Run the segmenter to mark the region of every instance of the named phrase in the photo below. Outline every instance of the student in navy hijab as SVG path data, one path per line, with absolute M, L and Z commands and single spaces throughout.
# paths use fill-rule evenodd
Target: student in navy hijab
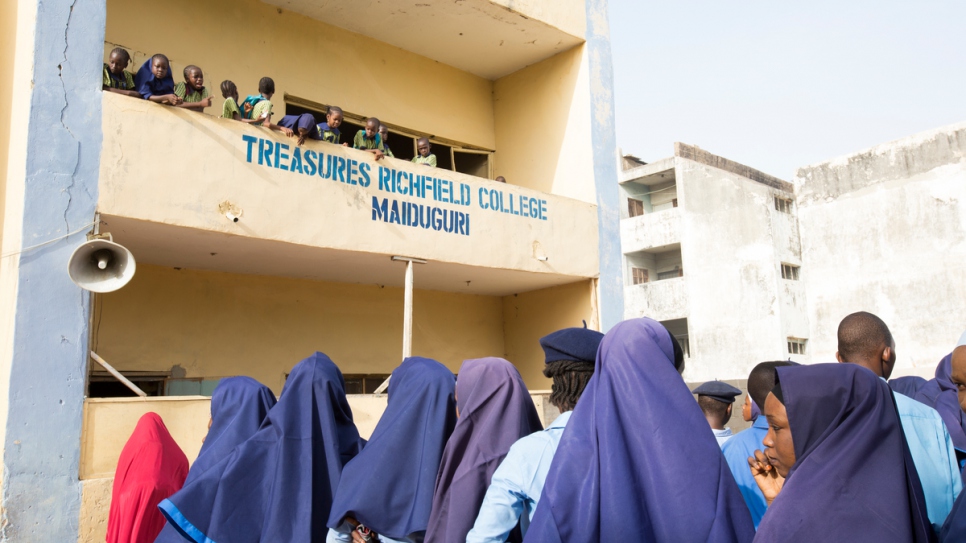
M 178 105 L 183 101 L 174 92 L 174 83 L 167 57 L 162 54 L 155 54 L 142 65 L 135 76 L 135 88 L 144 99 L 169 105 Z
M 512 445 L 520 438 L 543 429 L 528 391 L 517 369 L 508 361 L 498 358 L 485 358 L 464 361 L 456 385 L 456 397 L 459 419 L 444 451 L 435 489 L 433 504 L 425 539 L 426 543 L 464 542 L 475 521 L 492 476 Z
M 343 376 L 336 366 L 325 354 L 316 353 L 295 366 L 290 374 L 278 403 L 272 408 L 260 429 L 225 458 L 210 467 L 196 479 L 159 506 L 169 522 L 186 538 L 197 543 L 227 542 L 238 543 L 275 541 L 323 542 L 327 529 L 325 524 L 343 466 L 358 453 L 362 445 L 345 396 Z
M 887 381 L 893 391 L 914 399 L 919 390 L 927 383 L 926 379 L 918 376 L 905 376 L 891 379 Z
M 585 543 L 605 541 L 641 541 L 651 543 L 746 543 L 754 537 L 754 528 L 742 496 L 701 411 L 675 367 L 674 348 L 670 334 L 659 322 L 646 318 L 623 321 L 605 335 L 598 352 L 596 370 L 575 409 L 555 455 L 542 496 L 524 541 L 528 543 Z
M 758 451 L 748 460 L 767 499 L 772 500 L 759 527 L 755 542 L 810 543 L 818 541 L 879 542 L 901 543 L 935 541 L 935 533 L 930 524 L 920 483 L 904 437 L 897 410 L 888 384 L 866 368 L 851 364 L 818 364 L 777 368 L 778 384 L 765 399 L 764 412 L 769 422 L 769 430 L 764 440 L 765 452 Z
M 960 493 L 941 531 L 940 540 L 944 542 L 959 542 L 966 541 L 966 491 Z M 951 355 L 951 379 L 954 384 L 966 384 L 966 334 L 965 332 Z M 959 398 L 961 409 L 966 409 L 966 390 L 959 393 Z
M 198 456 L 188 473 L 185 485 L 190 484 L 213 465 L 227 456 L 237 446 L 255 434 L 270 410 L 276 403 L 276 398 L 269 388 L 249 377 L 238 376 L 222 379 L 214 390 L 211 399 L 211 424 Z M 166 523 L 155 543 L 183 543 L 184 539 L 172 525 Z
M 926 382 L 915 395 L 914 399 L 934 408 L 941 416 L 946 426 L 958 454 L 966 453 L 966 416 L 959 405 L 957 394 L 957 385 L 951 381 L 951 362 L 952 352 L 943 358 L 938 365 L 935 374 L 935 378 Z
M 359 522 L 378 534 L 383 541 L 419 541 L 428 524 L 436 479 L 445 445 L 455 426 L 457 417 L 454 398 L 455 378 L 452 372 L 440 363 L 427 358 L 410 357 L 394 370 L 389 383 L 387 407 L 362 453 L 345 467 L 328 520 L 328 526 L 333 529 L 328 540 L 349 540 L 344 537 Z

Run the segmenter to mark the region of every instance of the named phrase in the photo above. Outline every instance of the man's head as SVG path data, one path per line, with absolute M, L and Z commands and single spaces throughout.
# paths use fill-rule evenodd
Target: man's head
M 838 351 L 835 356 L 840 363 L 853 363 L 867 368 L 881 377 L 888 379 L 892 372 L 896 361 L 895 344 L 892 336 L 887 326 L 879 317 L 867 312 L 858 312 L 849 315 L 842 320 L 838 328 Z
M 366 138 L 370 139 L 374 139 L 379 130 L 380 122 L 376 117 L 371 117 L 367 119 L 365 126 L 365 132 Z
M 747 384 L 748 392 L 754 402 L 763 410 L 765 400 L 770 391 L 774 388 L 777 381 L 777 375 L 776 368 L 786 366 L 797 365 L 796 363 L 788 361 L 772 361 L 760 363 L 753 368 L 749 375 Z
M 951 361 L 952 368 L 951 373 L 951 381 L 957 385 L 959 403 L 962 410 L 966 412 L 966 332 L 964 332 L 952 354 Z
M 733 404 L 736 397 L 741 394 L 741 390 L 726 383 L 718 381 L 709 381 L 696 388 L 691 392 L 698 395 L 698 403 L 713 429 L 723 429 L 731 417 Z
M 161 79 L 165 78 L 167 76 L 169 69 L 169 62 L 167 57 L 162 54 L 155 54 L 151 59 L 150 67 L 152 73 L 156 78 Z
M 130 54 L 124 49 L 119 47 L 112 50 L 109 56 L 108 63 L 109 70 L 116 75 L 120 75 L 127 67 L 130 61 Z
M 264 77 L 260 79 L 258 87 L 259 93 L 267 99 L 271 99 L 275 92 L 275 84 L 273 79 L 269 77 Z
M 506 181 L 505 177 L 501 175 L 502 176 L 497 176 L 495 179 L 495 181 L 502 183 L 506 183 Z
M 579 398 L 594 372 L 597 350 L 604 336 L 600 332 L 584 328 L 567 328 L 552 333 L 540 339 L 540 343 L 545 353 L 546 365 L 544 371 L 545 376 L 553 379 L 550 402 L 562 412 L 573 410 Z
M 185 68 L 183 73 L 186 84 L 194 90 L 201 90 L 204 85 L 204 78 L 202 70 L 198 67 L 193 65 L 190 65 Z
M 338 129 L 341 125 L 343 121 L 343 112 L 341 108 L 337 106 L 328 106 L 326 114 L 326 122 L 330 129 Z
M 422 137 L 417 140 L 417 151 L 421 157 L 429 157 L 431 150 L 431 146 L 428 138 Z

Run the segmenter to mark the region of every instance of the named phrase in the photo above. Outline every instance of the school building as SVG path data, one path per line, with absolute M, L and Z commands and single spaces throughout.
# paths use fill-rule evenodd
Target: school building
M 158 411 L 190 459 L 196 455 L 208 422 L 208 396 L 220 377 L 249 374 L 280 393 L 292 365 L 319 349 L 342 368 L 360 424 L 372 428 L 380 406 L 371 393 L 399 363 L 405 350 L 439 360 L 456 372 L 463 359 L 499 355 L 515 363 L 531 389 L 547 389 L 538 337 L 563 327 L 583 325 L 604 331 L 624 317 L 610 53 L 605 0 L 426 0 L 323 2 L 307 0 L 175 0 L 162 4 L 141 0 L 11 0 L 0 7 L 0 236 L 0 438 L 3 444 L 2 539 L 13 541 L 102 541 L 116 457 L 141 413 Z M 345 110 L 341 141 L 350 141 L 366 117 L 377 116 L 389 128 L 393 157 L 376 162 L 370 153 L 312 140 L 301 146 L 278 132 L 221 118 L 220 81 L 233 80 L 242 95 L 254 94 L 263 75 L 275 79 L 275 120 L 287 113 L 321 113 L 331 104 Z M 188 64 L 200 65 L 216 104 L 202 114 L 101 91 L 102 64 L 115 46 L 130 50 L 132 73 L 155 52 L 168 55 L 176 82 Z M 125 246 L 137 261 L 134 277 L 121 289 L 96 295 L 74 284 L 66 273 L 71 253 L 95 232 Z M 429 137 L 440 167 L 434 169 L 410 163 L 417 137 Z M 148 395 L 139 399 L 92 358 L 93 352 Z
M 647 315 L 662 321 L 681 342 L 687 352 L 685 379 L 692 384 L 719 378 L 743 388 L 749 372 L 758 362 L 789 359 L 802 363 L 835 362 L 838 322 L 855 311 L 873 312 L 888 324 L 896 342 L 897 361 L 893 376 L 916 374 L 931 379 L 939 360 L 951 351 L 966 322 L 966 140 L 966 123 L 928 131 L 832 160 L 800 168 L 790 183 L 687 144 L 675 143 L 674 156 L 649 163 L 625 154 L 621 162 L 621 238 L 624 257 L 625 319 Z M 743 426 L 735 417 L 731 426 Z

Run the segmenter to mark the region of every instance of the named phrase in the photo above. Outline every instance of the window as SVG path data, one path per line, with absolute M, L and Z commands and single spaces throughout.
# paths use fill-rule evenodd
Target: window
M 644 210 L 643 201 L 636 199 L 632 198 L 628 198 L 628 217 L 635 217 L 640 216 L 644 214 Z
M 371 394 L 390 376 L 387 374 L 348 374 L 344 376 L 346 394 Z
M 662 272 L 658 272 L 657 280 L 663 280 L 675 278 L 683 276 L 683 269 L 678 268 L 678 269 L 671 270 Z
M 689 337 L 686 335 L 674 336 L 678 341 L 682 349 L 684 356 L 689 358 L 690 354 Z
M 799 280 L 799 273 L 800 267 L 798 266 L 782 263 L 781 268 L 782 278 L 788 280 Z
M 802 355 L 806 354 L 806 346 L 807 340 L 805 339 L 788 337 L 787 340 L 788 354 L 797 354 Z
M 792 200 L 790 199 L 781 198 L 777 196 L 774 197 L 775 205 L 775 209 L 781 212 L 786 213 L 791 213 L 792 207 Z
M 631 267 L 632 275 L 632 284 L 635 285 L 647 283 L 649 279 L 648 274 L 648 270 L 643 268 Z

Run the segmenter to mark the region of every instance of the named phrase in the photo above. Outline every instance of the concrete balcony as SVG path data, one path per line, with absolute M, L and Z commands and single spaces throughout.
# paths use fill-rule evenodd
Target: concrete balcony
M 130 249 L 141 262 L 172 267 L 382 285 L 402 286 L 401 266 L 390 261 L 390 255 L 404 255 L 433 261 L 417 273 L 417 288 L 502 296 L 564 284 L 597 276 L 597 210 L 593 204 L 441 169 L 433 169 L 394 159 L 374 160 L 371 154 L 312 140 L 301 147 L 278 132 L 103 92 L 104 129 L 98 202 L 104 230 Z M 236 223 L 227 218 L 229 213 L 241 218 Z
M 621 237 L 622 249 L 625 254 L 638 251 L 647 250 L 681 243 L 681 208 L 673 208 L 621 220 Z
M 686 287 L 686 281 L 684 277 L 655 281 L 625 287 L 625 318 L 634 318 L 645 316 L 661 321 L 685 318 L 689 317 L 689 299 Z

